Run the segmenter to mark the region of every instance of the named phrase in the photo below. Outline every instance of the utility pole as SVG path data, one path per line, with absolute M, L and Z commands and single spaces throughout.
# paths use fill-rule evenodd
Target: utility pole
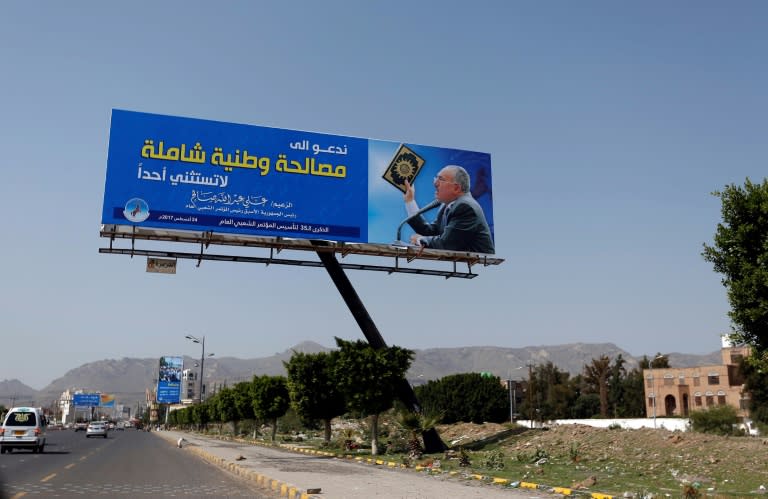
M 533 401 L 534 381 L 533 376 L 533 370 L 534 364 L 530 362 L 527 366 L 529 371 L 529 375 L 528 400 L 528 405 L 530 426 L 532 429 L 533 427 L 534 416 Z

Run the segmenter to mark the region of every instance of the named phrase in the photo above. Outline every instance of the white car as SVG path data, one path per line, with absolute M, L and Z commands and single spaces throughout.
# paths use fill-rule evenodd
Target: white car
M 92 436 L 100 436 L 107 439 L 107 434 L 108 430 L 107 423 L 103 421 L 95 421 L 88 424 L 86 431 L 86 437 L 89 438 Z
M 47 420 L 40 408 L 24 407 L 15 407 L 8 412 L 4 421 L 0 429 L 0 453 L 8 453 L 17 448 L 24 449 L 29 449 L 36 453 L 42 453 L 44 449 L 46 441 L 46 434 Z

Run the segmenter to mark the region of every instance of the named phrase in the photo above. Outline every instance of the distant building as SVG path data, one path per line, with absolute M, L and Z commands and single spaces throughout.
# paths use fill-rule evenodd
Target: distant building
M 749 356 L 751 349 L 747 346 L 735 346 L 723 336 L 721 351 L 722 363 L 718 365 L 713 365 L 679 368 L 662 368 L 644 369 L 646 412 L 647 417 L 688 417 L 691 411 L 702 410 L 719 405 L 729 405 L 736 409 L 738 415 L 743 419 L 748 417 L 749 394 L 744 392 L 744 379 L 739 370 L 739 364 L 742 358 Z
M 182 372 L 182 380 L 181 395 L 182 403 L 187 404 L 191 403 L 195 400 L 201 399 L 197 393 L 198 389 L 198 381 L 197 372 L 191 369 L 184 369 Z

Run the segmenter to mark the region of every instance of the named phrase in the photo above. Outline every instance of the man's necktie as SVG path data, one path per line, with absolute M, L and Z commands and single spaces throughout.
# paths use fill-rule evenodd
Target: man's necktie
M 450 211 L 450 207 L 447 205 L 445 205 L 442 210 L 441 223 L 443 230 L 447 225 L 447 219 Z

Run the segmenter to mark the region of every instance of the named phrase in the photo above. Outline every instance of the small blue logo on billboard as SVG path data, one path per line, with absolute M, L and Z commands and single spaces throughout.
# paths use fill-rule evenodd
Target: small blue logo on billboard
M 137 198 L 131 198 L 126 204 L 123 213 L 126 219 L 132 222 L 144 222 L 149 216 L 149 211 L 147 203 L 143 199 Z

